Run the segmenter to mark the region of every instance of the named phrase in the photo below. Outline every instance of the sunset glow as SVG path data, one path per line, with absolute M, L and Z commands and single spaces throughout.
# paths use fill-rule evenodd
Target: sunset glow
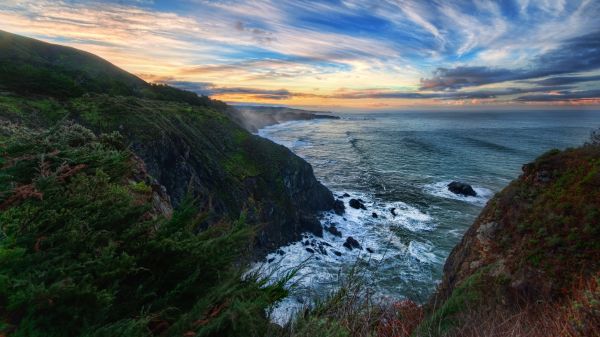
M 507 106 L 600 105 L 600 1 L 541 1 L 515 0 L 499 4 L 495 1 L 435 2 L 413 1 L 255 1 L 201 0 L 169 1 L 155 0 L 119 1 L 8 1 L 0 3 L 0 29 L 85 50 L 100 56 L 148 81 L 166 83 L 229 102 L 271 104 L 330 109 L 388 109 L 466 105 Z

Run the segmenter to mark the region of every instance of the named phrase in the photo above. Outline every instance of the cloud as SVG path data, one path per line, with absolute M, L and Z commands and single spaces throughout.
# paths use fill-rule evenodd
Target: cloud
M 600 31 L 567 40 L 559 47 L 537 57 L 529 68 L 510 69 L 502 68 L 495 68 L 484 66 L 461 66 L 453 68 L 438 68 L 431 78 L 421 80 L 421 90 L 453 90 L 468 87 L 518 80 L 534 79 L 547 76 L 581 72 L 600 69 Z
M 242 87 L 221 87 L 209 82 L 196 82 L 174 81 L 168 81 L 167 84 L 186 90 L 194 92 L 198 94 L 209 96 L 228 95 L 237 95 L 269 100 L 279 100 L 291 98 L 293 94 L 289 91 L 285 89 L 277 89 L 273 90 L 269 89 L 252 88 Z
M 600 100 L 600 89 L 595 90 L 575 91 L 574 92 L 568 91 L 550 94 L 529 95 L 518 97 L 515 101 L 526 102 L 557 102 L 575 100 Z
M 585 82 L 600 81 L 600 75 L 596 75 L 594 76 L 571 76 L 551 77 L 546 79 L 534 81 L 527 81 L 527 83 L 542 85 L 560 85 L 573 84 Z

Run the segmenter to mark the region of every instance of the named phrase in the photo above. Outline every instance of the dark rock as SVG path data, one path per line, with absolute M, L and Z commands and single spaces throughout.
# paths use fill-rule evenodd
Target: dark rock
M 326 242 L 322 241 L 321 244 L 325 246 L 331 247 L 331 244 L 330 244 Z
M 342 254 L 342 253 L 336 250 L 332 250 L 333 253 L 337 256 L 341 256 Z
M 374 250 L 368 247 L 365 249 L 370 253 L 374 253 Z
M 325 227 L 325 230 L 336 236 L 341 237 L 342 235 L 342 233 L 333 225 L 332 225 L 328 227 Z
M 311 254 L 315 252 L 312 248 L 305 248 L 307 252 L 311 253 Z
M 307 246 L 311 243 L 307 240 L 303 242 L 303 245 Z
M 372 214 L 373 219 L 374 218 L 378 218 L 378 214 L 374 212 Z
M 267 262 L 270 263 L 274 261 L 276 259 L 274 258 L 270 258 L 270 260 L 269 258 Z
M 353 238 L 354 237 L 349 236 L 344 243 L 343 246 L 350 250 L 355 249 L 353 248 L 361 249 L 363 249 L 362 248 L 358 241 Z
M 392 215 L 395 216 L 398 214 L 395 212 L 396 208 L 391 208 L 390 210 Z
M 327 250 L 322 246 L 319 247 L 319 252 L 324 255 L 328 255 L 327 252 Z
M 286 253 L 282 250 L 280 249 L 276 251 L 278 252 L 277 253 L 282 256 Z
M 360 199 L 356 199 L 361 203 L 365 203 L 364 202 L 363 200 L 359 198 Z
M 449 190 L 450 191 L 456 194 L 466 196 L 477 196 L 477 194 L 470 185 L 465 183 L 454 181 L 447 185 Z
M 350 199 L 349 204 L 349 206 L 355 209 L 361 209 L 366 210 L 366 208 L 363 203 L 363 202 L 360 201 L 360 199 Z
M 346 198 L 351 196 L 347 193 L 344 193 L 342 196 L 342 198 Z
M 345 210 L 345 208 L 344 203 L 340 200 L 335 200 L 333 207 L 334 212 L 338 215 L 340 215 L 344 214 Z

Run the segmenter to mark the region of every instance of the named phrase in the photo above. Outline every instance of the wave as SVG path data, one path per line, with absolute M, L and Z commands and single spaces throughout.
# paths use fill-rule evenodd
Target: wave
M 425 185 L 423 189 L 428 194 L 441 198 L 457 200 L 480 206 L 484 206 L 487 202 L 493 195 L 493 191 L 489 189 L 483 187 L 477 186 L 473 186 L 473 188 L 477 194 L 475 197 L 471 196 L 465 196 L 456 194 L 448 190 L 448 185 L 453 181 L 447 180 L 431 184 Z
M 465 136 L 461 137 L 460 138 L 469 142 L 479 147 L 481 147 L 497 151 L 514 154 L 517 153 L 522 153 L 518 149 L 489 141 L 471 137 Z
M 435 225 L 429 215 L 412 206 L 400 201 L 390 202 L 382 201 L 367 193 L 337 190 L 334 194 L 345 203 L 346 213 L 340 216 L 332 212 L 325 212 L 321 220 L 324 230 L 323 237 L 317 237 L 310 233 L 303 234 L 302 240 L 291 243 L 268 255 L 264 261 L 254 265 L 252 270 L 276 280 L 301 265 L 295 277 L 291 280 L 294 286 L 291 290 L 290 296 L 273 308 L 271 320 L 279 324 L 285 324 L 293 314 L 304 307 L 312 299 L 311 295 L 322 295 L 336 288 L 339 271 L 360 261 L 373 268 L 380 264 L 385 265 L 386 270 L 401 270 L 410 274 L 409 279 L 422 278 L 422 270 L 414 264 L 439 264 L 441 259 L 433 253 L 433 245 L 422 242 L 402 240 L 393 230 L 399 227 L 416 233 L 433 229 Z M 363 248 L 350 250 L 342 245 L 350 235 L 357 240 Z M 350 207 L 348 201 L 352 198 L 362 200 L 368 210 L 358 210 Z M 333 225 L 342 236 L 334 235 L 328 230 Z M 347 192 L 350 197 L 341 197 Z M 407 268 L 403 265 L 410 265 L 414 267 Z M 392 207 L 396 215 L 391 212 Z M 378 214 L 375 219 L 373 213 Z

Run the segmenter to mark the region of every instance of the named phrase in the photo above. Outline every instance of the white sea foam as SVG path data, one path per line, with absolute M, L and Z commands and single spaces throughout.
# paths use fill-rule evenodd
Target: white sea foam
M 271 313 L 271 320 L 279 324 L 285 324 L 293 314 L 307 305 L 316 296 L 323 296 L 326 292 L 336 290 L 338 271 L 354 264 L 359 260 L 373 267 L 384 260 L 387 268 L 397 266 L 397 273 L 408 272 L 412 278 L 419 277 L 417 272 L 412 272 L 406 268 L 400 268 L 400 264 L 424 264 L 439 263 L 439 257 L 434 255 L 432 244 L 413 241 L 403 242 L 393 231 L 397 226 L 412 232 L 426 231 L 435 228 L 431 217 L 416 208 L 399 201 L 390 203 L 379 200 L 365 193 L 339 191 L 334 194 L 339 196 L 349 192 L 350 197 L 342 198 L 347 211 L 341 216 L 331 212 L 324 213 L 321 222 L 324 228 L 335 226 L 342 234 L 341 238 L 324 229 L 323 238 L 304 233 L 302 240 L 283 247 L 278 251 L 269 254 L 263 262 L 255 264 L 252 269 L 274 280 L 282 277 L 295 268 L 300 267 L 296 275 L 292 280 L 291 295 L 274 307 Z M 359 242 L 363 249 L 350 250 L 342 245 L 350 235 Z M 360 210 L 349 207 L 350 198 L 362 199 L 367 210 Z M 391 208 L 395 208 L 396 216 L 391 213 Z M 377 213 L 377 219 L 372 216 L 373 212 Z
M 426 185 L 424 187 L 425 192 L 435 196 L 443 198 L 463 201 L 469 203 L 476 205 L 481 206 L 485 205 L 489 199 L 493 196 L 493 191 L 486 188 L 477 186 L 473 186 L 473 188 L 477 194 L 477 196 L 465 196 L 456 194 L 452 192 L 448 189 L 448 185 L 453 181 L 448 180 Z

